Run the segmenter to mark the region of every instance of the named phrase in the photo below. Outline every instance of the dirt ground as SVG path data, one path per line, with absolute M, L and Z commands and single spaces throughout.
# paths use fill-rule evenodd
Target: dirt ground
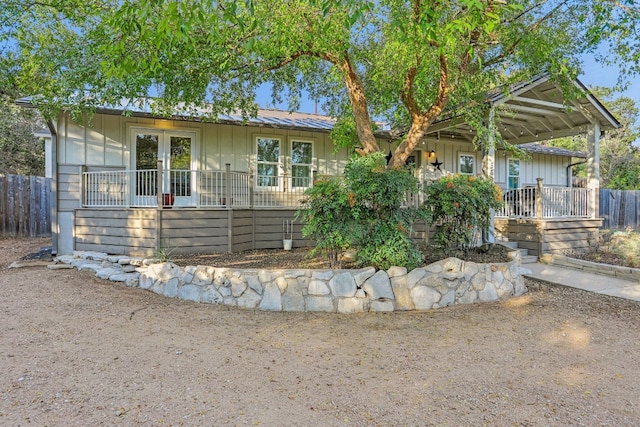
M 640 303 L 529 281 L 529 293 L 506 302 L 461 306 L 423 312 L 346 315 L 247 311 L 172 299 L 95 278 L 91 273 L 72 270 L 48 270 L 41 266 L 7 270 L 9 263 L 49 243 L 43 239 L 0 239 L 0 426 L 178 426 L 183 425 L 344 426 L 640 426 Z

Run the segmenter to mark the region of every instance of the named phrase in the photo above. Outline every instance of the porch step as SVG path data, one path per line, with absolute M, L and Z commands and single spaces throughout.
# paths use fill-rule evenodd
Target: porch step
M 521 264 L 532 264 L 538 262 L 538 257 L 533 255 L 529 255 L 529 249 L 520 249 L 517 242 L 499 240 L 495 242 L 519 251 L 521 256 Z
M 498 240 L 495 242 L 513 249 L 518 249 L 518 243 L 516 242 L 506 241 Z

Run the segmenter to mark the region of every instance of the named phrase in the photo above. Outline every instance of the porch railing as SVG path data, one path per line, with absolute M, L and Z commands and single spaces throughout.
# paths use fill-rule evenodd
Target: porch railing
M 504 207 L 496 213 L 496 217 L 527 218 L 549 218 L 578 217 L 585 218 L 590 217 L 589 204 L 592 190 L 584 188 L 554 187 L 544 187 L 540 189 L 536 187 L 506 190 L 503 194 Z
M 301 206 L 305 190 L 312 185 L 312 177 L 272 176 L 253 175 L 249 172 L 231 171 L 229 167 L 225 170 L 205 171 L 183 170 L 162 171 L 158 170 L 83 172 L 83 207 L 157 207 L 159 199 L 161 204 L 184 207 L 243 208 L 297 208 Z M 504 207 L 496 213 L 496 217 L 529 218 L 590 217 L 589 205 L 592 189 L 544 186 L 508 190 L 504 192 Z M 407 194 L 404 206 L 416 206 L 425 202 L 424 192 L 420 191 L 415 194 Z M 164 194 L 159 198 L 157 192 L 159 181 Z
M 241 172 L 228 170 L 209 171 L 179 170 L 162 171 L 154 170 L 135 170 L 88 172 L 83 172 L 82 181 L 83 207 L 157 207 L 159 181 L 163 193 L 160 199 L 162 204 L 183 207 L 224 207 L 244 208 L 252 207 L 259 208 L 296 208 L 300 206 L 304 191 L 311 185 L 311 177 L 271 176 L 254 176 L 248 172 Z

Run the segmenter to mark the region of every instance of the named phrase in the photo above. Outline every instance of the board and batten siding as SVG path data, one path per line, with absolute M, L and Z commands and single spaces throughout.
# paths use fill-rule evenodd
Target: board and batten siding
M 567 187 L 567 168 L 571 161 L 571 157 L 558 156 L 535 154 L 531 154 L 528 158 L 520 159 L 520 187 L 537 186 L 537 178 L 543 178 L 543 185 L 548 186 L 554 186 Z M 507 189 L 507 171 L 508 159 L 516 157 L 510 155 L 504 151 L 497 151 L 495 163 L 495 182 L 501 187 Z
M 74 122 L 68 113 L 62 113 L 57 121 L 59 165 L 74 165 L 116 167 L 127 169 L 131 168 L 131 144 L 129 132 L 130 127 L 147 127 L 151 129 L 166 130 L 197 131 L 199 138 L 196 149 L 197 157 L 195 161 L 198 168 L 206 170 L 224 170 L 226 163 L 231 164 L 231 170 L 246 171 L 255 168 L 256 140 L 257 136 L 272 136 L 282 139 L 281 156 L 283 162 L 289 165 L 290 157 L 291 139 L 300 139 L 313 141 L 314 163 L 318 174 L 336 175 L 341 173 L 348 158 L 347 150 L 343 149 L 336 152 L 327 132 L 316 132 L 249 126 L 194 122 L 100 114 L 96 114 L 82 124 Z

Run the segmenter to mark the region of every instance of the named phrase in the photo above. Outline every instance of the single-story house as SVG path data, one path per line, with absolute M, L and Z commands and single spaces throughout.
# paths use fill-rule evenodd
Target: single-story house
M 341 175 L 349 155 L 345 150 L 335 150 L 329 135 L 335 120 L 327 116 L 264 109 L 247 121 L 235 115 L 220 116 L 214 123 L 179 114 L 169 119 L 153 116 L 147 107 L 122 105 L 98 107 L 91 119 L 77 124 L 66 110 L 49 123 L 52 139 L 52 193 L 53 253 L 63 254 L 82 249 L 134 255 L 150 255 L 164 247 L 179 252 L 204 253 L 282 247 L 283 222 L 293 220 L 304 190 L 313 184 L 314 175 Z M 584 97 L 565 105 L 561 90 L 546 75 L 490 97 L 491 112 L 487 122 L 496 126 L 505 141 L 521 146 L 530 156 L 521 159 L 501 149 L 476 150 L 473 129 L 453 115 L 434 124 L 412 157 L 417 175 L 424 184 L 447 173 L 488 174 L 505 192 L 506 210 L 496 213 L 495 228 L 499 237 L 520 241 L 534 253 L 585 248 L 602 222 L 597 217 L 599 139 L 605 131 L 619 126 L 617 119 L 579 82 L 575 82 L 584 92 Z M 589 136 L 590 149 L 587 155 L 530 143 L 585 133 Z M 571 183 L 571 166 L 587 158 L 589 176 L 587 188 L 574 188 Z M 380 131 L 380 146 L 386 151 L 393 146 L 392 132 Z M 310 244 L 302 239 L 299 224 L 294 224 L 294 246 Z M 428 239 L 429 231 L 417 224 L 414 237 Z M 21 98 L 17 104 L 33 108 L 32 98 Z

